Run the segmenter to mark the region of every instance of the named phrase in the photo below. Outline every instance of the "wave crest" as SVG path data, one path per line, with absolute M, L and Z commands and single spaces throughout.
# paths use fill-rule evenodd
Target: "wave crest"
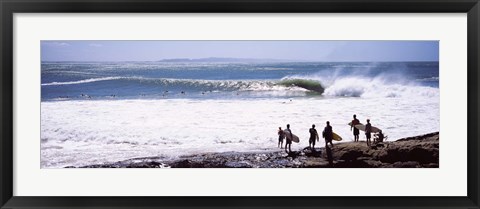
M 319 81 L 307 79 L 282 79 L 279 83 L 278 81 L 278 85 L 287 86 L 294 86 L 306 89 L 312 91 L 322 94 L 323 93 L 325 89 L 324 88 Z
M 96 82 L 117 82 L 118 88 L 122 88 L 126 82 L 133 82 L 137 84 L 156 87 L 161 87 L 167 89 L 174 88 L 172 89 L 203 91 L 256 91 L 285 92 L 305 92 L 309 91 L 321 94 L 325 96 L 348 97 L 410 97 L 414 96 L 431 97 L 435 97 L 439 95 L 438 88 L 417 85 L 413 84 L 398 82 L 380 77 L 369 78 L 367 77 L 339 77 L 327 79 L 323 77 L 300 77 L 286 77 L 279 80 L 207 80 L 185 79 L 152 78 L 134 77 L 107 77 L 86 79 L 77 81 L 44 83 L 42 86 L 75 85 L 86 84 Z
M 380 97 L 403 97 L 407 98 L 412 97 L 439 97 L 439 92 L 438 88 L 423 86 L 403 84 L 394 83 L 377 78 L 370 79 L 368 78 L 360 78 L 350 77 L 348 78 L 343 78 L 337 79 L 331 84 L 333 85 L 327 87 L 323 95 L 329 96 L 350 97 L 361 97 L 365 98 Z
M 208 80 L 186 79 L 149 78 L 137 77 L 104 77 L 102 78 L 94 78 L 75 81 L 45 83 L 40 85 L 45 86 L 74 85 L 93 83 L 93 82 L 110 81 L 118 80 L 132 82 L 136 82 L 140 84 L 159 86 L 166 88 L 193 89 L 201 91 L 215 90 L 228 91 L 268 91 L 305 90 L 316 91 L 321 93 L 323 92 L 323 88 L 318 82 L 310 80 L 295 79 L 291 80 L 283 80 L 279 82 L 274 80 Z
M 96 82 L 100 81 L 104 81 L 113 80 L 121 79 L 124 77 L 105 77 L 101 78 L 95 78 L 80 80 L 76 81 L 62 82 L 55 82 L 40 84 L 43 86 L 48 86 L 63 85 L 67 85 L 80 84 Z

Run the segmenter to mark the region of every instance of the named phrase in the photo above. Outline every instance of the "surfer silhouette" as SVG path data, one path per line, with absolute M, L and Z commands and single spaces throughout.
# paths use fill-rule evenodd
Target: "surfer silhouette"
M 326 122 L 326 127 L 325 127 L 323 132 L 322 133 L 323 138 L 325 138 L 325 147 L 327 147 L 329 142 L 331 145 L 332 148 L 333 146 L 333 142 L 332 144 L 333 136 L 333 132 L 332 125 L 331 127 L 329 121 Z
M 383 142 L 385 137 L 384 136 L 381 130 L 379 130 L 379 132 L 375 135 L 374 139 L 374 143 Z
M 367 142 L 367 146 L 370 146 L 371 144 L 371 138 L 372 124 L 371 126 L 370 121 L 369 119 L 365 120 L 367 121 L 367 124 L 365 126 L 365 133 Z
M 285 151 L 287 151 L 287 147 L 288 145 L 289 154 L 291 151 L 291 146 L 292 142 L 293 134 L 290 128 L 290 124 L 287 124 L 287 127 L 286 131 L 289 132 L 284 134 L 289 134 L 290 137 L 286 137 L 286 140 Z
M 317 142 L 319 139 L 318 133 L 316 129 L 315 130 L 315 126 L 313 123 L 312 128 L 309 129 L 310 136 L 309 141 L 309 145 L 310 149 L 314 150 L 315 143 L 315 139 Z
M 357 119 L 355 113 L 353 116 L 353 119 L 351 123 L 351 131 L 353 128 L 354 142 L 358 142 L 359 140 L 359 129 L 358 129 L 354 126 L 360 124 L 360 121 Z
M 279 148 L 283 148 L 283 140 L 285 137 L 285 133 L 280 126 L 278 132 L 279 139 L 278 146 Z

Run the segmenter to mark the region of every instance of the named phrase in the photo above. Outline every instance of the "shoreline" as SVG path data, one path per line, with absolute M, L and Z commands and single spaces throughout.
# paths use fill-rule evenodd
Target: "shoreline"
M 346 142 L 334 144 L 333 148 L 327 147 L 316 148 L 312 151 L 307 147 L 301 150 L 287 153 L 282 149 L 278 151 L 236 152 L 206 153 L 181 156 L 177 159 L 172 160 L 159 157 L 134 158 L 113 163 L 100 164 L 76 167 L 70 166 L 64 168 L 439 168 L 439 132 L 434 132 L 417 136 L 402 138 L 395 141 L 390 141 L 378 143 L 369 148 L 364 141 L 356 142 Z

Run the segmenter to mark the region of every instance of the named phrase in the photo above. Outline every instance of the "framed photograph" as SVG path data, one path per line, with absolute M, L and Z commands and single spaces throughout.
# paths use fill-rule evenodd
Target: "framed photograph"
M 233 208 L 369 208 L 373 207 L 418 208 L 479 208 L 478 114 L 479 6 L 478 1 L 323 1 L 178 1 L 42 1 L 2 1 L 1 66 L 2 123 L 0 178 L 0 208 L 139 208 L 201 208 L 210 207 Z

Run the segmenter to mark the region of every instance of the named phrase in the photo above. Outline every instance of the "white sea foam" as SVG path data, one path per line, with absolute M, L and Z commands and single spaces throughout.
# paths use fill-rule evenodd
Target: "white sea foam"
M 70 71 L 60 70 L 57 70 L 53 71 L 48 71 L 44 73 L 60 74 L 58 73 L 63 74 L 68 74 L 85 75 L 97 75 L 97 73 L 88 72 L 78 71 L 74 71 L 68 70 Z
M 41 111 L 41 167 L 45 168 L 86 165 L 118 161 L 137 157 L 160 156 L 172 157 L 189 154 L 205 152 L 275 150 L 278 142 L 276 132 L 279 126 L 284 128 L 287 123 L 291 124 L 293 132 L 300 137 L 301 143 L 291 146 L 295 150 L 308 146 L 308 130 L 312 124 L 316 124 L 319 131 L 323 128 L 325 121 L 329 120 L 333 126 L 334 131 L 344 137 L 344 141 L 351 141 L 352 135 L 347 124 L 355 113 L 363 123 L 366 118 L 370 118 L 373 125 L 383 129 L 390 140 L 427 133 L 439 130 L 439 97 L 432 97 L 426 100 L 422 97 L 408 99 L 397 97 L 380 98 L 376 97 L 360 98 L 356 97 L 334 98 L 325 98 L 282 99 L 246 100 L 183 100 L 179 99 L 165 100 L 128 100 L 68 101 L 42 102 Z
M 76 81 L 62 82 L 55 82 L 40 84 L 43 86 L 60 85 L 67 85 L 78 84 L 89 83 L 101 81 L 114 80 L 121 79 L 124 77 L 104 77 L 100 78 L 95 78 L 80 80 Z
M 365 98 L 378 97 L 392 97 L 415 98 L 421 97 L 426 99 L 431 98 L 435 98 L 439 96 L 439 92 L 438 88 L 417 85 L 417 83 L 406 80 L 401 76 L 389 75 L 378 75 L 374 77 L 370 77 L 347 75 L 340 75 L 336 70 L 334 72 L 328 75 L 321 74 L 308 76 L 298 75 L 288 76 L 282 79 L 302 79 L 319 81 L 325 89 L 323 96 L 348 97 L 361 97 Z
M 431 77 L 429 78 L 417 79 L 417 81 L 439 81 L 439 77 Z
M 344 78 L 336 79 L 332 85 L 327 87 L 323 95 L 332 96 L 359 97 L 402 97 L 406 99 L 409 98 L 425 97 L 426 98 L 434 98 L 439 96 L 439 92 L 437 88 L 422 86 L 403 84 L 394 83 L 378 78 L 365 78 L 348 77 Z

